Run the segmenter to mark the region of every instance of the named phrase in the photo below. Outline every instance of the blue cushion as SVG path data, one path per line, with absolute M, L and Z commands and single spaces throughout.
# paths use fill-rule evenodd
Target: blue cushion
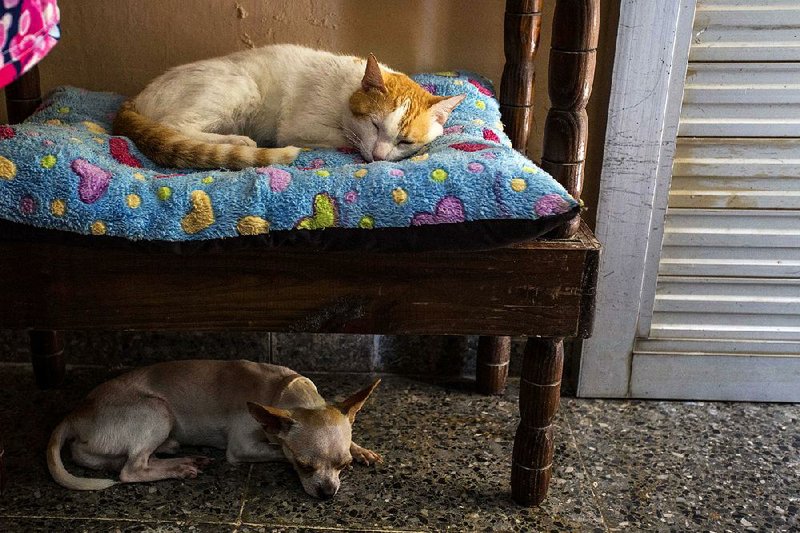
M 404 161 L 364 163 L 359 154 L 345 148 L 305 150 L 292 165 L 252 168 L 240 171 L 196 171 L 159 168 L 142 155 L 127 138 L 108 135 L 114 115 L 124 96 L 64 87 L 51 92 L 40 110 L 22 125 L 0 126 L 0 218 L 36 226 L 96 235 L 103 234 L 134 239 L 179 241 L 212 239 L 264 233 L 277 230 L 341 228 L 392 228 L 502 219 L 538 220 L 575 210 L 577 203 L 556 181 L 510 147 L 508 138 L 502 132 L 498 103 L 492 95 L 490 82 L 474 74 L 452 72 L 414 76 L 431 93 L 442 95 L 468 94 L 446 125 L 445 133 L 416 156 Z

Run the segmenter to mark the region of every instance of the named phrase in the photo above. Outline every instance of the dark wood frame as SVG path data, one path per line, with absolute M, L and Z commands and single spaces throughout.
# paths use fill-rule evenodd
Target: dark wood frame
M 516 433 L 512 467 L 512 495 L 520 504 L 535 505 L 544 500 L 552 471 L 554 418 L 559 402 L 564 337 L 588 337 L 591 331 L 599 244 L 578 216 L 549 239 L 527 242 L 490 251 L 430 252 L 324 252 L 296 249 L 232 248 L 221 253 L 178 254 L 105 239 L 0 239 L 0 327 L 30 329 L 32 359 L 40 387 L 58 386 L 65 373 L 61 330 L 103 328 L 155 330 L 174 329 L 239 329 L 359 333 L 479 334 L 477 388 L 486 393 L 499 393 L 505 388 L 511 335 L 528 335 L 520 391 L 521 420 Z M 586 106 L 592 87 L 599 22 L 599 0 L 556 0 L 549 68 L 550 110 L 546 120 L 542 166 L 579 199 L 581 192 L 587 133 Z M 504 45 L 506 60 L 500 92 L 501 109 L 507 132 L 517 150 L 525 151 L 533 123 L 534 59 L 538 47 L 542 0 L 506 0 Z M 9 119 L 18 123 L 41 103 L 37 68 L 6 88 Z

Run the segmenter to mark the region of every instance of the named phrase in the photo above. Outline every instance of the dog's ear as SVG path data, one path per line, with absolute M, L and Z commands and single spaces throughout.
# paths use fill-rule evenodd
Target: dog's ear
M 275 435 L 288 431 L 296 422 L 292 417 L 289 411 L 282 409 L 250 402 L 247 402 L 248 409 L 252 417 L 261 424 L 266 433 Z
M 337 405 L 337 407 L 341 412 L 347 416 L 351 424 L 353 423 L 356 415 L 371 394 L 381 381 L 379 378 L 375 382 L 356 393 Z

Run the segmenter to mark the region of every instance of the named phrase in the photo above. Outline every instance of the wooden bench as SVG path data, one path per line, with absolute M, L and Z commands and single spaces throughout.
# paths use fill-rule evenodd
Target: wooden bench
M 588 337 L 591 333 L 599 244 L 579 217 L 549 237 L 487 251 L 372 252 L 321 252 L 298 248 L 223 247 L 217 253 L 177 254 L 139 244 L 87 237 L 68 238 L 56 233 L 46 238 L 0 238 L 0 328 L 29 329 L 36 382 L 42 387 L 58 386 L 64 376 L 63 331 L 89 329 L 160 330 L 260 330 L 293 332 L 479 335 L 477 386 L 484 393 L 499 393 L 505 388 L 511 335 L 527 336 L 520 391 L 520 422 L 515 439 L 511 480 L 514 500 L 532 506 L 544 500 L 552 471 L 554 415 L 558 409 L 565 337 Z M 581 195 L 587 131 L 586 106 L 592 87 L 599 22 L 599 0 L 556 0 L 549 68 L 550 107 L 545 126 L 542 167 L 560 181 L 576 199 Z M 515 148 L 525 151 L 532 127 L 534 79 L 533 61 L 539 40 L 542 0 L 507 0 L 505 19 L 505 64 L 500 93 L 503 122 Z M 41 102 L 38 74 L 36 68 L 5 90 L 10 121 L 23 121 Z

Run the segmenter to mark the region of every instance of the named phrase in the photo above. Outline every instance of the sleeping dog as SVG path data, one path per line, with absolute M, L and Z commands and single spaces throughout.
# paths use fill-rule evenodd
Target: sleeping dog
M 65 470 L 61 457 L 61 447 L 70 440 L 73 461 L 88 468 L 118 470 L 120 483 L 139 482 L 175 478 L 195 478 L 212 459 L 200 456 L 161 458 L 155 454 L 174 454 L 181 445 L 212 446 L 226 450 L 226 458 L 230 463 L 287 460 L 295 467 L 306 493 L 322 499 L 333 498 L 340 486 L 339 475 L 353 460 L 368 464 L 382 461 L 379 455 L 352 442 L 351 430 L 356 414 L 378 384 L 380 379 L 338 404 L 327 404 L 310 380 L 284 367 L 247 361 L 207 361 L 194 360 L 161 363 L 129 372 L 97 387 L 78 408 L 65 418 L 53 431 L 47 450 L 47 463 L 52 476 L 62 486 L 77 490 L 101 490 L 116 484 L 114 480 L 76 477 Z

